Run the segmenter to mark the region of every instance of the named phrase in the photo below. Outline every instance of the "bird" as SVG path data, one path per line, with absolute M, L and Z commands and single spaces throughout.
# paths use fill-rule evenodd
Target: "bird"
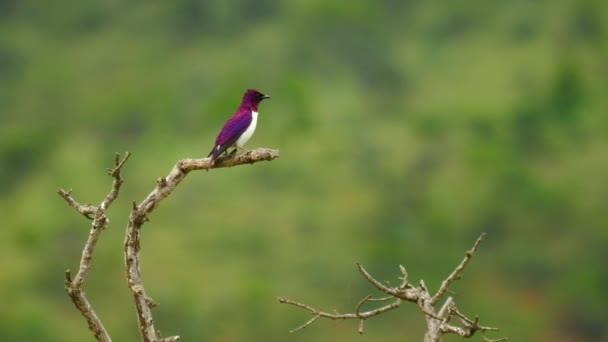
M 254 89 L 247 89 L 243 96 L 241 104 L 236 111 L 226 122 L 216 138 L 214 146 L 208 156 L 211 157 L 210 165 L 214 164 L 217 158 L 231 147 L 235 146 L 236 148 L 244 151 L 243 146 L 252 136 L 257 126 L 258 112 L 258 104 L 262 101 L 271 97 Z

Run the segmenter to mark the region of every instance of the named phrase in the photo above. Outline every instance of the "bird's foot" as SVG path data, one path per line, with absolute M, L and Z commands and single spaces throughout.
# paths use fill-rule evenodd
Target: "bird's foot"
M 236 146 L 237 149 L 242 153 L 247 153 L 251 151 L 246 149 L 245 149 L 241 147 Z

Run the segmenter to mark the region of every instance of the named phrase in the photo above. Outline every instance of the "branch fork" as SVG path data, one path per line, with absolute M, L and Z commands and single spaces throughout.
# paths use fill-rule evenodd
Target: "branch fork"
M 125 264 L 127 276 L 127 283 L 135 302 L 142 341 L 149 342 L 171 342 L 179 340 L 179 336 L 174 336 L 162 338 L 154 326 L 151 309 L 158 304 L 146 294 L 140 274 L 140 237 L 142 225 L 149 220 L 148 215 L 157 208 L 161 201 L 168 196 L 187 175 L 191 171 L 197 170 L 229 167 L 246 164 L 251 164 L 261 161 L 270 161 L 279 157 L 279 150 L 260 148 L 234 156 L 224 156 L 211 163 L 209 158 L 195 159 L 184 158 L 177 162 L 167 177 L 158 178 L 156 188 L 140 203 L 133 202 L 131 212 L 127 226 L 124 246 Z M 130 156 L 130 152 L 126 152 L 123 159 L 119 153 L 114 154 L 114 168 L 108 168 L 108 173 L 113 179 L 111 190 L 97 207 L 90 204 L 79 204 L 71 195 L 71 190 L 58 189 L 57 193 L 73 208 L 92 222 L 88 239 L 83 249 L 79 270 L 73 278 L 69 268 L 65 273 L 65 288 L 69 296 L 77 308 L 86 319 L 89 329 L 98 341 L 109 342 L 111 339 L 106 329 L 90 304 L 82 288 L 87 278 L 95 247 L 100 234 L 109 225 L 109 220 L 105 213 L 117 197 L 123 181 L 121 171 Z
M 490 342 L 506 341 L 507 337 L 495 340 L 488 339 L 484 334 L 488 331 L 498 331 L 498 329 L 479 325 L 479 317 L 472 320 L 468 318 L 458 310 L 452 297 L 448 297 L 437 314 L 435 306 L 449 291 L 449 286 L 455 281 L 460 279 L 460 275 L 477 250 L 486 234 L 482 233 L 473 246 L 466 254 L 464 259 L 458 264 L 454 270 L 443 282 L 436 294 L 432 296 L 422 279 L 417 287 L 409 283 L 407 271 L 403 266 L 399 265 L 401 285 L 394 287 L 383 284 L 372 276 L 358 261 L 357 266 L 361 274 L 375 287 L 389 296 L 375 299 L 370 295 L 366 296 L 356 305 L 354 313 L 339 314 L 320 311 L 306 304 L 282 297 L 278 298 L 280 303 L 295 306 L 310 312 L 314 317 L 300 326 L 290 331 L 292 333 L 306 328 L 320 317 L 332 319 L 360 319 L 358 331 L 362 335 L 364 321 L 370 317 L 379 315 L 398 307 L 405 301 L 415 303 L 425 316 L 427 327 L 427 331 L 424 338 L 424 342 L 441 342 L 443 334 L 454 334 L 467 338 L 474 336 L 477 331 L 481 332 L 485 341 Z M 395 299 L 391 303 L 362 313 L 360 308 L 367 302 L 385 301 Z M 458 318 L 462 326 L 451 325 L 450 320 L 454 317 Z
M 120 154 L 116 153 L 114 161 L 115 167 L 110 170 L 108 174 L 114 178 L 110 192 L 105 197 L 102 201 L 99 206 L 95 207 L 90 204 L 80 205 L 71 195 L 71 190 L 58 189 L 57 193 L 73 208 L 88 219 L 92 219 L 91 229 L 86 243 L 83 249 L 79 269 L 75 277 L 72 279 L 71 271 L 68 269 L 65 274 L 65 289 L 74 304 L 85 318 L 90 329 L 95 337 L 99 341 L 111 341 L 109 334 L 89 302 L 82 288 L 88 274 L 93 256 L 94 250 L 100 234 L 107 227 L 109 220 L 105 213 L 106 211 L 117 197 L 123 181 L 120 171 L 125 163 L 129 158 L 130 154 L 127 152 L 121 161 Z

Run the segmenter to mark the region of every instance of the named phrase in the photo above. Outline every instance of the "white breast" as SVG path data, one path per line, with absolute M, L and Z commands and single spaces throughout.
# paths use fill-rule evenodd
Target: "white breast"
M 238 139 L 237 138 L 236 145 L 241 148 L 242 148 L 245 143 L 251 138 L 256 128 L 258 115 L 258 112 L 254 111 L 252 111 L 252 120 L 249 126 Z

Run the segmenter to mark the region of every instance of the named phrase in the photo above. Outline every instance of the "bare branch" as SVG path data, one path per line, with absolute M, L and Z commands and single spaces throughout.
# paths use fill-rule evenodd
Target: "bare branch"
M 444 304 L 439 311 L 438 316 L 438 317 L 443 318 L 447 320 L 449 320 L 450 317 L 449 312 L 449 308 L 452 304 L 454 302 L 452 297 L 448 297 L 448 298 Z
M 167 176 L 159 178 L 155 187 L 141 203 L 133 205 L 127 226 L 124 247 L 127 281 L 136 305 L 141 336 L 143 341 L 157 341 L 158 337 L 155 329 L 150 306 L 151 300 L 146 294 L 140 274 L 140 253 L 141 249 L 140 242 L 141 228 L 148 219 L 148 215 L 155 210 L 163 199 L 170 195 L 180 182 L 186 177 L 189 172 L 196 170 L 207 170 L 215 168 L 230 167 L 245 164 L 251 164 L 261 161 L 271 161 L 279 156 L 278 150 L 260 148 L 240 154 L 220 157 L 211 165 L 210 158 L 196 159 L 185 158 L 178 161 Z M 178 340 L 177 336 L 165 340 Z
M 473 255 L 476 251 L 484 237 L 485 237 L 485 233 L 482 233 L 476 241 L 474 245 L 471 250 L 467 251 L 465 257 L 462 261 L 446 279 L 442 283 L 439 289 L 435 295 L 431 300 L 431 304 L 433 305 L 443 298 L 449 287 L 454 281 L 460 278 L 460 274 L 471 259 Z
M 210 166 L 210 158 L 194 159 L 183 159 L 178 162 L 183 170 L 187 172 L 194 170 L 211 169 L 230 167 L 246 164 L 251 164 L 262 161 L 270 161 L 279 157 L 279 152 L 278 150 L 263 148 L 257 148 L 259 149 L 250 150 L 240 154 L 229 156 L 222 156 L 215 160 L 214 164 Z
M 322 316 L 318 314 L 314 316 L 312 318 L 302 325 L 289 331 L 289 333 L 293 333 L 297 331 L 305 328 L 309 325 L 311 324 L 320 317 Z
M 221 156 L 212 166 L 209 158 L 199 159 L 181 159 L 173 168 L 168 176 L 159 178 L 155 189 L 138 205 L 134 202 L 129 220 L 125 242 L 125 261 L 129 287 L 134 297 L 137 310 L 141 334 L 144 341 L 177 341 L 179 336 L 161 338 L 154 328 L 151 310 L 156 304 L 153 299 L 146 295 L 140 275 L 139 256 L 141 248 L 139 240 L 141 226 L 148 220 L 148 216 L 159 204 L 162 199 L 168 196 L 190 171 L 204 169 L 228 167 L 244 164 L 252 164 L 259 161 L 271 161 L 279 156 L 278 150 L 264 149 L 257 149 L 238 155 Z M 90 329 L 98 341 L 111 341 L 105 328 L 88 301 L 82 289 L 89 272 L 94 250 L 100 234 L 109 224 L 109 220 L 106 215 L 106 211 L 117 197 L 123 181 L 120 171 L 131 155 L 127 151 L 123 160 L 117 152 L 114 159 L 114 167 L 108 169 L 108 174 L 114 178 L 111 189 L 98 207 L 90 204 L 79 204 L 71 195 L 71 190 L 58 189 L 57 193 L 73 208 L 88 219 L 93 220 L 89 237 L 83 249 L 79 270 L 73 279 L 70 270 L 66 271 L 65 288 L 73 302 L 86 319 Z
M 86 204 L 82 205 L 77 202 L 71 195 L 72 190 L 67 191 L 63 189 L 58 189 L 57 192 L 62 198 L 64 198 L 69 205 L 88 219 L 93 221 L 93 214 L 97 211 L 97 207 L 90 204 Z
M 409 284 L 408 279 L 408 274 L 404 266 L 400 265 L 399 266 L 400 270 L 402 274 L 402 277 L 399 278 L 403 281 L 402 282 L 401 284 L 398 288 L 398 289 L 403 290 L 413 287 Z
M 66 191 L 62 189 L 58 189 L 58 193 L 70 206 L 89 219 L 93 219 L 92 226 L 86 243 L 83 249 L 79 269 L 73 280 L 69 269 L 66 272 L 65 289 L 72 301 L 87 321 L 89 329 L 98 341 L 112 341 L 108 333 L 83 292 L 82 287 L 87 277 L 89 272 L 94 250 L 99 236 L 102 230 L 107 227 L 109 220 L 104 213 L 118 195 L 121 186 L 123 182 L 120 171 L 130 154 L 127 152 L 124 159 L 120 161 L 120 155 L 116 152 L 115 159 L 115 167 L 110 174 L 114 179 L 111 189 L 104 199 L 98 207 L 93 206 L 89 204 L 83 205 L 78 204 L 70 195 L 71 191 Z
M 369 300 L 372 296 L 373 295 L 369 295 L 365 297 L 357 304 L 357 305 L 355 309 L 355 314 L 359 317 L 361 317 L 360 310 L 362 305 Z
M 306 310 L 313 314 L 313 318 L 289 332 L 294 332 L 305 328 L 321 317 L 332 319 L 360 319 L 358 331 L 362 335 L 365 319 L 391 310 L 399 307 L 403 300 L 415 303 L 424 315 L 427 325 L 427 330 L 424 338 L 424 342 L 440 342 L 444 333 L 451 333 L 467 338 L 473 336 L 478 330 L 483 334 L 488 331 L 496 331 L 496 328 L 482 326 L 478 324 L 478 318 L 471 320 L 458 311 L 452 297 L 448 298 L 437 314 L 434 305 L 448 290 L 449 285 L 456 280 L 478 247 L 485 234 L 482 234 L 478 239 L 463 261 L 457 267 L 443 282 L 439 291 L 435 297 L 431 296 L 424 280 L 420 280 L 418 288 L 408 282 L 408 275 L 404 267 L 400 266 L 402 284 L 395 288 L 391 287 L 389 282 L 385 285 L 370 275 L 359 262 L 357 266 L 362 275 L 379 290 L 390 296 L 375 299 L 370 295 L 366 296 L 356 305 L 354 313 L 339 314 L 320 311 L 306 304 L 283 298 L 279 298 L 280 303 L 292 305 Z M 361 308 L 366 302 L 381 301 L 386 300 L 396 298 L 395 302 L 376 309 L 361 313 Z M 449 324 L 450 320 L 455 315 L 462 323 L 463 327 L 454 326 Z M 484 336 L 484 341 L 489 342 L 506 341 L 506 338 L 491 340 Z
M 395 296 L 397 295 L 397 292 L 393 289 L 381 283 L 371 276 L 358 261 L 356 264 L 359 270 L 366 279 L 379 290 L 388 294 Z
M 498 331 L 499 329 L 495 328 L 479 326 L 477 322 L 473 322 L 470 326 L 468 325 L 464 327 L 458 327 L 444 323 L 441 325 L 441 329 L 442 333 L 451 333 L 465 338 L 469 338 L 473 336 L 478 331 L 482 331 L 484 341 L 489 342 L 495 342 L 506 341 L 509 339 L 505 337 L 497 339 L 490 339 L 485 336 L 485 331 Z
M 456 304 L 452 302 L 448 307 L 448 311 L 450 315 L 457 316 L 462 322 L 466 329 L 458 328 L 458 332 L 457 334 L 464 337 L 468 337 L 473 335 L 476 331 L 480 331 L 484 333 L 487 331 L 499 331 L 498 328 L 482 326 L 479 325 L 479 317 L 476 317 L 474 321 L 468 318 L 457 309 Z M 464 335 L 462 334 L 464 330 Z
M 395 298 L 394 296 L 390 296 L 379 298 L 371 298 L 371 295 L 370 298 L 366 301 L 373 302 L 377 302 L 389 300 Z
M 348 319 L 361 319 L 362 321 L 370 317 L 375 316 L 394 309 L 400 306 L 402 302 L 400 298 L 396 298 L 396 301 L 392 303 L 373 310 L 362 312 L 359 311 L 361 306 L 370 299 L 369 295 L 358 303 L 355 313 L 349 313 L 343 314 L 322 312 L 308 305 L 282 297 L 278 298 L 280 303 L 287 304 L 302 308 L 312 313 L 315 317 L 304 324 L 290 331 L 290 333 L 303 329 L 314 322 L 314 321 L 320 317 L 328 318 L 334 320 L 339 319 L 343 320 Z M 363 333 L 362 324 L 360 322 L 359 333 Z

